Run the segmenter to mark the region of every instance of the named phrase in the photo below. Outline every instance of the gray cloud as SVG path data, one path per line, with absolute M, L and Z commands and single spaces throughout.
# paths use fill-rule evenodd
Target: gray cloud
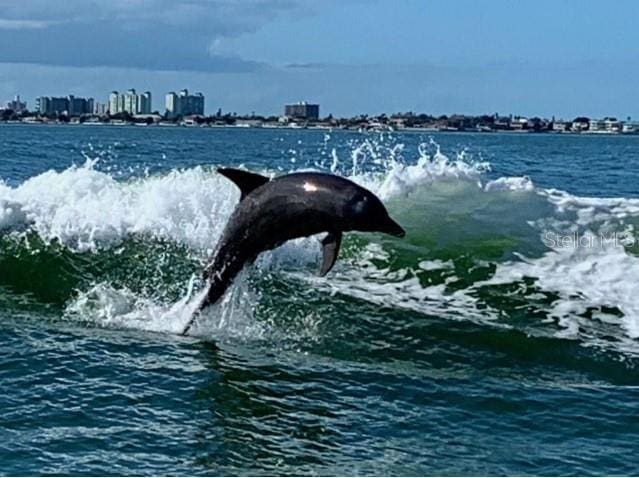
M 213 72 L 238 72 L 253 71 L 266 67 L 258 62 L 242 59 L 229 53 L 221 54 L 213 47 L 222 40 L 254 32 L 262 26 L 285 14 L 312 14 L 311 5 L 297 0 L 111 0 L 107 1 L 87 0 L 67 0 L 63 2 L 52 2 L 44 0 L 0 0 L 0 62 L 25 63 L 81 67 L 94 66 L 124 67 L 157 70 L 187 70 Z

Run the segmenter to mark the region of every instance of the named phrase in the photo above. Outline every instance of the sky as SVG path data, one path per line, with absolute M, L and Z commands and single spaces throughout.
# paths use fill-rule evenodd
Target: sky
M 184 88 L 205 93 L 207 114 L 218 110 L 241 113 L 282 114 L 284 104 L 303 100 L 320 104 L 322 115 L 344 116 L 412 111 L 434 114 L 503 114 L 571 118 L 579 115 L 639 117 L 639 2 L 633 0 L 599 1 L 539 0 L 535 2 L 493 0 L 141 0 L 0 0 L 0 104 L 19 93 L 33 107 L 36 96 L 90 96 L 105 102 L 110 91 L 132 88 L 153 93 L 153 109 L 164 111 L 164 93 Z

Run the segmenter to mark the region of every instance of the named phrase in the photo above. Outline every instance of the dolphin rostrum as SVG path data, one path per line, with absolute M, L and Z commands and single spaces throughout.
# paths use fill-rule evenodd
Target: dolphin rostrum
M 219 300 L 246 263 L 252 263 L 261 252 L 273 249 L 289 240 L 326 232 L 326 236 L 322 241 L 323 257 L 319 274 L 323 276 L 330 271 L 337 259 L 343 232 L 356 230 L 360 231 L 381 232 L 401 237 L 406 233 L 389 215 L 383 204 L 373 193 L 349 180 L 334 175 L 319 173 L 294 173 L 270 179 L 260 175 L 237 169 L 222 168 L 217 171 L 234 182 L 241 191 L 240 201 L 230 217 L 216 248 L 210 263 L 205 269 L 204 276 L 208 281 L 208 293 L 199 305 L 198 312 Z M 197 316 L 196 312 L 190 319 L 183 331 L 183 335 L 189 331 Z

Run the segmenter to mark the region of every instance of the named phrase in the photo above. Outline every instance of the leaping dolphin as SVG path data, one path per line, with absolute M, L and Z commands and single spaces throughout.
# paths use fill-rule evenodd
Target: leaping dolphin
M 240 201 L 230 217 L 204 275 L 208 282 L 208 293 L 181 333 L 188 333 L 197 316 L 197 312 L 219 300 L 246 263 L 252 263 L 261 252 L 274 249 L 288 240 L 328 232 L 323 241 L 323 257 L 319 274 L 323 276 L 330 271 L 337 259 L 343 232 L 355 230 L 386 233 L 402 238 L 405 233 L 401 226 L 391 219 L 384 205 L 373 193 L 349 180 L 334 175 L 319 173 L 294 173 L 272 179 L 242 170 L 221 167 L 218 172 L 234 182 L 241 191 Z

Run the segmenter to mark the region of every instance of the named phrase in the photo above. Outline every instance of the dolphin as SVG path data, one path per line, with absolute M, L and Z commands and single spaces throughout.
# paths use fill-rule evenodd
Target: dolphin
M 402 238 L 406 234 L 401 226 L 391 219 L 384 205 L 373 193 L 349 180 L 335 175 L 311 172 L 293 173 L 271 179 L 258 174 L 231 168 L 219 168 L 218 172 L 234 182 L 241 192 L 240 202 L 231 215 L 213 254 L 210 264 L 205 268 L 204 277 L 208 282 L 208 292 L 183 330 L 182 335 L 187 334 L 201 310 L 219 300 L 246 263 L 253 263 L 261 252 L 271 250 L 292 239 L 323 233 L 328 233 L 322 241 L 323 255 L 319 275 L 323 276 L 329 272 L 336 261 L 344 232 L 355 231 L 381 232 Z

